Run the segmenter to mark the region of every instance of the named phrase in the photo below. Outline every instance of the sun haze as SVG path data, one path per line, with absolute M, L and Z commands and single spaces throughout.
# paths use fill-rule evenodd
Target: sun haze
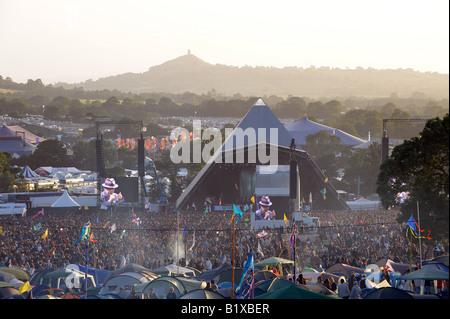
M 231 1 L 177 0 L 152 1 L 56 0 L 0 0 L 0 28 L 1 32 L 0 75 L 12 78 L 16 83 L 39 78 L 46 84 L 61 81 L 71 83 L 129 72 L 138 73 L 147 71 L 150 67 L 190 52 L 209 63 L 239 66 L 270 66 L 281 68 L 286 66 L 309 67 L 313 65 L 317 67 L 394 69 L 407 68 L 422 72 L 436 72 L 448 74 L 449 62 L 449 0 L 421 1 L 417 0 L 373 1 L 342 0 L 300 1 L 282 0 L 277 2 L 261 0 Z

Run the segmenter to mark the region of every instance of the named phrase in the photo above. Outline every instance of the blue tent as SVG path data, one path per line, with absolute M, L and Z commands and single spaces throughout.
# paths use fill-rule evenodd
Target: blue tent
M 100 285 L 104 283 L 106 281 L 105 280 L 111 271 L 102 269 L 98 269 L 93 267 L 89 267 L 88 265 L 88 274 L 93 276 L 96 285 Z M 86 266 L 78 264 L 75 264 L 81 272 L 85 272 Z
M 25 178 L 32 178 L 39 177 L 39 175 L 29 168 L 29 166 L 25 165 L 27 166 L 22 167 L 22 171 L 23 171 L 22 173 Z
M 366 140 L 359 138 L 335 128 L 320 124 L 310 120 L 305 116 L 302 120 L 292 123 L 286 126 L 287 131 L 295 138 L 296 144 L 306 145 L 306 136 L 318 133 L 320 131 L 324 130 L 331 135 L 335 135 L 340 138 L 340 143 L 349 146 L 355 146 L 367 142 Z

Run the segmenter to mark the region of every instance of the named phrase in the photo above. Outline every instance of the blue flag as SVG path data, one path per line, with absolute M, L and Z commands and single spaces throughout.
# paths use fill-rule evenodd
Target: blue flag
M 411 215 L 411 217 L 409 219 L 406 224 L 410 227 L 414 234 L 417 236 L 416 225 L 415 221 L 413 217 L 413 215 Z
M 253 252 L 252 250 L 248 258 L 244 267 L 240 282 L 238 286 L 235 291 L 238 292 L 243 282 L 247 272 L 250 268 L 253 272 L 254 268 Z
M 234 215 L 233 215 L 235 219 L 235 224 L 237 224 L 237 223 L 243 215 L 243 214 L 239 206 L 236 206 L 234 203 L 233 205 L 233 209 Z M 236 220 L 236 215 L 238 215 L 237 219 Z

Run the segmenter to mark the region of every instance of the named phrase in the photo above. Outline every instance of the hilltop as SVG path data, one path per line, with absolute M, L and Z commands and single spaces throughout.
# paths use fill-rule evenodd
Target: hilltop
M 314 98 L 339 96 L 344 97 L 356 96 L 363 97 L 385 97 L 395 93 L 399 96 L 408 97 L 415 93 L 420 92 L 429 97 L 438 98 L 448 98 L 449 75 L 429 72 L 424 73 L 408 69 L 389 69 L 381 70 L 370 68 L 343 69 L 324 67 L 317 68 L 313 66 L 308 68 L 290 67 L 281 68 L 269 67 L 252 67 L 248 66 L 240 67 L 217 64 L 211 64 L 191 54 L 187 54 L 161 64 L 150 67 L 147 71 L 140 73 L 126 73 L 73 84 L 61 83 L 54 84 L 68 88 L 81 87 L 87 90 L 118 90 L 123 92 L 140 93 L 158 92 L 177 93 L 191 92 L 197 94 L 203 94 L 213 90 L 219 93 L 230 96 L 241 94 L 245 96 L 268 96 L 272 95 L 283 96 L 306 96 Z

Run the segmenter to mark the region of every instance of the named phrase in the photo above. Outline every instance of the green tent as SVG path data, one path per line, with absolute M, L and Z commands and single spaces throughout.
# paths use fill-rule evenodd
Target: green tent
M 268 292 L 255 297 L 255 299 L 341 299 L 335 296 L 325 295 L 315 292 L 309 290 L 297 285 L 291 285 Z
M 170 287 L 173 287 L 178 296 L 180 296 L 190 291 L 197 289 L 204 289 L 206 286 L 206 282 L 187 278 L 180 276 L 162 276 L 164 277 L 159 277 L 149 282 L 144 283 L 140 284 L 134 286 L 135 291 L 138 292 L 149 293 L 150 288 L 153 288 L 155 292 L 160 298 L 165 296 L 169 291 Z
M 449 272 L 432 267 L 424 267 L 420 269 L 401 276 L 396 280 L 414 280 L 418 279 L 423 280 L 449 280 Z
M 28 273 L 21 269 L 14 266 L 10 267 L 0 267 L 0 271 L 5 272 L 11 273 L 12 274 L 18 279 L 25 282 L 26 280 L 27 282 L 30 278 L 30 276 Z

